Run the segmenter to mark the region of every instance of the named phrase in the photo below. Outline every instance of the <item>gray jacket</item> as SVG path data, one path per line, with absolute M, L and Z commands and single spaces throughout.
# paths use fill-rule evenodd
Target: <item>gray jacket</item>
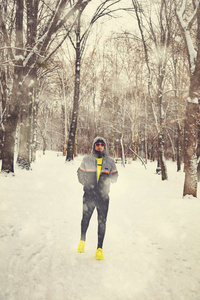
M 77 172 L 78 172 L 78 177 L 79 181 L 84 187 L 84 191 L 89 193 L 90 192 L 97 192 L 103 197 L 107 197 L 110 190 L 110 185 L 111 181 L 112 183 L 116 182 L 118 177 L 118 173 L 114 160 L 107 155 L 107 145 L 105 139 L 97 137 L 94 141 L 93 143 L 92 152 L 91 154 L 84 157 L 82 162 Z M 96 142 L 99 138 L 105 142 L 105 150 L 103 154 L 103 159 L 101 171 L 100 176 L 98 181 L 97 179 L 97 162 L 95 153 L 94 148 L 95 140 Z

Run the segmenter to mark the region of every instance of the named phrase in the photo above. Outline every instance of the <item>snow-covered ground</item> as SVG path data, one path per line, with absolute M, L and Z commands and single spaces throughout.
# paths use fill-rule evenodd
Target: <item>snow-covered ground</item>
M 97 228 L 96 211 L 92 218 L 88 232 L 85 253 L 77 253 L 77 248 L 80 236 L 80 224 L 82 212 L 82 186 L 78 183 L 76 171 L 83 157 L 76 158 L 74 162 L 66 163 L 64 156 L 57 156 L 57 152 L 48 152 L 43 156 L 39 151 L 32 171 L 23 171 L 16 168 L 15 176 L 5 176 L 0 173 L 0 300 L 152 300 L 200 300 L 200 199 L 182 199 L 182 195 L 184 176 L 183 172 L 176 173 L 176 164 L 167 161 L 169 180 L 162 183 L 160 176 L 155 174 L 156 163 L 148 162 L 146 170 L 139 161 L 127 164 L 125 168 L 118 164 L 119 176 L 118 182 L 111 186 L 110 201 L 106 235 L 104 243 L 104 261 L 95 261 L 95 255 L 97 239 Z

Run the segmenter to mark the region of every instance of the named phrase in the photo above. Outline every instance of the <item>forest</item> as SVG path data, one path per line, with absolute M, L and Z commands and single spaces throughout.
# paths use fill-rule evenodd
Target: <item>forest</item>
M 142 159 L 146 164 L 148 160 L 156 160 L 161 174 L 161 180 L 168 180 L 166 160 L 171 160 L 177 163 L 177 171 L 184 167 L 185 176 L 183 195 L 197 197 L 199 151 L 199 129 L 200 49 L 200 4 L 198 0 L 58 0 L 0 0 L 0 79 L 1 89 L 0 112 L 0 159 L 2 160 L 1 173 L 14 173 L 15 155 L 18 166 L 25 170 L 31 170 L 31 165 L 36 159 L 36 151 L 42 149 L 44 154 L 46 150 L 52 150 L 66 157 L 66 163 L 79 154 L 90 154 L 92 142 L 95 136 L 104 136 L 108 143 L 110 156 L 121 160 L 123 164 L 128 160 Z

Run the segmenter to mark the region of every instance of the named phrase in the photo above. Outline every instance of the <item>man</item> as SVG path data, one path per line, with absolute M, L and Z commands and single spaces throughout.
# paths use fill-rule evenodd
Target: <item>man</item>
M 109 200 L 110 182 L 115 183 L 118 177 L 118 172 L 114 160 L 109 157 L 108 154 L 106 140 L 101 137 L 96 137 L 93 142 L 92 150 L 91 154 L 84 157 L 81 165 L 78 170 L 78 178 L 80 183 L 84 186 L 83 207 L 83 214 L 81 224 L 81 238 L 78 247 L 78 253 L 84 252 L 85 243 L 86 239 L 86 234 L 89 224 L 92 215 L 95 208 L 97 209 L 98 219 L 98 241 L 96 253 L 96 260 L 103 260 L 103 244 L 105 233 L 107 216 L 109 204 Z

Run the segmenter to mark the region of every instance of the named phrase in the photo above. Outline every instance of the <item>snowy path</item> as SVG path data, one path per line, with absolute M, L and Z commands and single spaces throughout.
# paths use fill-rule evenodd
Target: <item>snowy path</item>
M 124 168 L 118 165 L 120 177 L 117 183 L 111 186 L 110 204 L 104 248 L 105 261 L 98 261 L 94 260 L 97 238 L 97 229 L 96 212 L 92 219 L 88 232 L 85 253 L 79 254 L 77 248 L 80 232 L 80 223 L 82 211 L 82 188 L 77 180 L 76 171 L 80 163 L 81 157 L 77 158 L 75 162 L 66 164 L 62 156 L 57 157 L 56 153 L 48 152 L 45 156 L 39 155 L 32 172 L 16 170 L 16 176 L 0 177 L 0 300 L 155 300 L 200 300 L 200 199 L 182 199 L 183 173 L 176 173 L 176 165 L 168 163 L 169 180 L 163 183 L 159 176 L 155 174 L 155 163 L 148 163 L 146 171 L 139 161 L 128 165 Z

